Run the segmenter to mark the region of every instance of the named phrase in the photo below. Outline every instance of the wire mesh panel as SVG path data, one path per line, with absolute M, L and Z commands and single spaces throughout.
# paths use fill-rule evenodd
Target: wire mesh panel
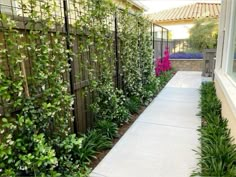
M 55 96 L 57 91 L 56 88 L 68 88 L 68 74 L 66 40 L 64 25 L 63 7 L 61 5 L 60 1 L 45 1 L 9 0 L 0 2 L 0 36 L 1 59 L 3 64 L 1 68 L 1 72 L 5 70 L 5 74 L 1 75 L 1 83 L 3 85 L 5 81 L 8 86 L 4 92 L 1 92 L 5 101 L 1 103 L 1 115 L 8 115 L 20 110 L 25 103 L 26 97 L 33 102 L 35 107 L 42 107 L 41 103 L 51 102 L 55 101 Z M 62 117 L 71 112 L 65 108 L 64 110 L 58 111 L 58 115 L 51 115 L 53 121 L 48 125 L 51 129 L 56 123 L 60 119 L 53 119 L 53 117 Z M 64 103 L 58 101 L 58 107 L 64 107 L 63 104 L 68 104 L 65 100 Z M 49 94 L 48 90 L 55 91 L 53 94 Z M 20 90 L 20 85 L 23 85 L 24 89 Z M 16 90 L 20 91 L 15 96 Z M 9 109 L 13 106 L 14 110 Z M 6 98 L 7 95 L 9 99 Z
M 42 99 L 49 103 L 55 100 L 55 95 L 61 91 L 54 88 L 57 84 L 65 85 L 67 93 L 70 91 L 74 98 L 74 103 L 73 110 L 68 110 L 62 111 L 60 116 L 70 113 L 74 119 L 74 123 L 69 122 L 73 131 L 78 132 L 84 132 L 88 129 L 93 126 L 96 116 L 96 111 L 94 111 L 94 103 L 98 98 L 104 96 L 100 89 L 108 80 L 112 86 L 123 90 L 125 94 L 129 92 L 126 86 L 128 78 L 138 78 L 131 76 L 139 74 L 141 80 L 145 81 L 142 69 L 142 46 L 151 44 L 142 43 L 141 33 L 146 30 L 139 28 L 143 25 L 137 20 L 138 16 L 121 9 L 114 9 L 114 6 L 105 5 L 102 3 L 109 3 L 109 1 L 90 0 L 0 0 L 0 15 L 1 19 L 0 24 L 0 67 L 4 74 L 5 79 L 12 83 L 10 88 L 6 88 L 0 93 L 7 92 L 11 98 L 35 98 L 36 102 L 38 98 Z M 5 101 L 8 99 L 0 97 L 0 116 L 10 114 L 20 110 L 23 102 Z M 10 91 L 18 88 L 13 82 L 23 84 L 24 88 L 17 95 Z M 129 71 L 127 63 L 135 65 L 136 71 Z M 6 112 L 13 104 L 17 104 L 17 109 Z M 50 89 L 56 92 L 50 95 L 44 91 Z M 54 120 L 52 114 L 52 120 L 49 126 L 54 127 Z M 62 108 L 65 103 L 58 101 Z M 123 17 L 130 23 L 126 24 Z M 113 76 L 106 79 L 105 75 Z M 38 101 L 37 106 L 42 106 Z M 148 33 L 153 34 L 152 29 Z M 132 87 L 138 87 L 136 83 Z M 131 51 L 127 50 L 128 45 Z M 104 75 L 104 72 L 111 73 Z M 60 76 L 55 74 L 60 72 Z M 1 85 L 5 83 L 0 81 Z M 126 41 L 126 37 L 130 39 Z M 96 80 L 100 82 L 92 82 Z M 139 83 L 139 81 L 132 81 Z
M 91 83 L 92 80 L 102 80 L 104 70 L 104 66 L 101 61 L 109 61 L 112 74 L 115 70 L 115 51 L 113 46 L 115 25 L 114 24 L 114 14 L 109 14 L 108 9 L 104 9 L 104 14 L 98 14 L 99 10 L 98 8 L 102 8 L 102 7 L 99 1 L 95 2 L 82 0 L 68 0 L 69 32 L 71 40 L 71 45 L 73 49 L 73 76 L 75 100 L 75 123 L 78 130 L 83 132 L 93 125 L 94 119 L 96 115 L 93 114 L 91 110 L 91 104 L 93 104 L 93 101 L 98 93 L 92 88 Z M 107 50 L 103 50 L 105 42 L 107 44 L 106 49 Z M 104 51 L 109 51 L 105 53 Z
M 172 39 L 174 40 L 170 40 L 169 43 L 169 49 L 170 53 L 186 52 L 190 50 L 191 48 L 189 44 L 189 43 L 188 39 Z
M 167 29 L 162 27 L 163 26 L 155 25 L 153 27 L 153 37 L 154 45 L 153 43 L 154 53 L 154 58 L 162 58 L 165 50 L 165 48 L 169 46 L 168 39 L 168 31 Z

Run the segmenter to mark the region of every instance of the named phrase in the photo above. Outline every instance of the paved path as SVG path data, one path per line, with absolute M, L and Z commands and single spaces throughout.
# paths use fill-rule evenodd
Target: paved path
M 199 145 L 197 128 L 200 126 L 200 118 L 195 115 L 198 113 L 198 107 L 199 95 L 198 90 L 202 80 L 200 72 L 178 72 L 136 121 L 115 146 L 98 165 L 91 174 L 90 177 L 189 177 L 193 169 L 195 169 L 197 162 L 197 158 L 193 149 L 197 149 Z

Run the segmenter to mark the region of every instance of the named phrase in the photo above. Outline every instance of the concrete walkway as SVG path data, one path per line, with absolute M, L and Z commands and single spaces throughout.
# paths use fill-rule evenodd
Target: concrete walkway
M 97 166 L 90 175 L 90 177 L 189 177 L 194 169 L 196 168 L 197 158 L 193 149 L 197 149 L 199 145 L 197 128 L 200 126 L 201 122 L 200 118 L 195 115 L 198 113 L 198 107 L 199 95 L 198 90 L 202 80 L 200 72 L 178 72 L 136 121 L 115 146 Z

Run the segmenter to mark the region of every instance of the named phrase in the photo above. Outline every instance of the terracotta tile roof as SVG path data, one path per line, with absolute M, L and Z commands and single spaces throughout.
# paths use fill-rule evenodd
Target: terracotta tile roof
M 160 22 L 168 22 L 186 20 L 193 20 L 199 18 L 205 17 L 218 18 L 220 11 L 220 3 L 194 3 L 196 4 L 192 4 L 181 7 L 170 9 L 147 15 L 152 21 L 157 23 Z

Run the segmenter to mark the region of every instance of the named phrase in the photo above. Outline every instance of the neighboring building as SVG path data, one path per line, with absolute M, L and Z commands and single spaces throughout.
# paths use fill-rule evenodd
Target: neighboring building
M 21 11 L 22 10 L 18 9 L 18 4 L 16 0 L 0 0 L 0 8 L 1 12 L 3 12 L 9 14 L 21 14 Z M 123 8 L 130 7 L 131 10 L 137 12 L 143 12 L 145 9 L 142 5 L 135 2 L 131 0 L 112 0 L 118 7 Z M 57 0 L 56 2 L 58 3 L 57 7 L 61 7 L 63 3 L 63 0 Z M 29 2 L 29 0 L 22 0 L 22 2 Z M 58 9 L 59 13 L 61 10 L 62 9 Z M 71 3 L 71 1 L 67 1 L 70 3 Z M 41 0 L 38 0 L 39 3 Z M 49 0 L 48 2 L 50 2 Z M 40 7 L 40 3 L 39 4 Z M 19 10 L 20 12 L 18 12 Z
M 143 12 L 145 9 L 143 6 L 131 0 L 111 0 L 121 8 L 123 8 L 130 7 L 133 11 L 138 12 Z
M 166 10 L 158 12 L 153 14 L 149 14 L 148 17 L 152 20 L 154 24 L 157 24 L 162 26 L 168 29 L 171 34 L 172 39 L 185 39 L 189 38 L 189 30 L 194 24 L 194 20 L 201 18 L 217 18 L 219 17 L 220 9 L 220 3 L 194 3 L 196 4 L 192 4 L 181 7 Z
M 216 59 L 215 78 L 215 82 L 216 86 L 217 94 L 220 99 L 222 103 L 222 110 L 223 116 L 229 120 L 229 125 L 231 132 L 236 140 L 236 17 L 236 0 L 222 0 L 221 14 L 220 16 L 219 31 L 217 51 Z
M 16 1 L 12 0 L 0 0 L 0 8 L 1 12 L 3 12 L 9 14 L 14 14 L 16 13 L 16 9 L 17 5 Z

